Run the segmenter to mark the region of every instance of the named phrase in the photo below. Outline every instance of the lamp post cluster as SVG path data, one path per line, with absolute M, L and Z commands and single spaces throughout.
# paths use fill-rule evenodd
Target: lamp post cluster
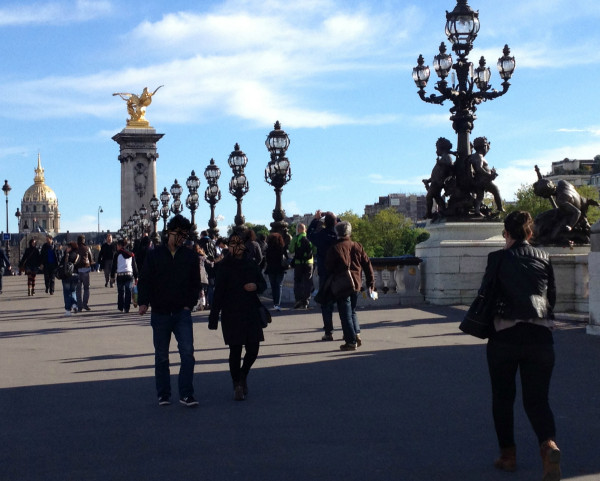
M 439 94 L 426 95 L 425 89 L 430 76 L 430 67 L 426 66 L 422 55 L 418 57 L 417 65 L 413 70 L 412 76 L 419 90 L 418 94 L 424 102 L 442 105 L 447 99 L 454 104 L 450 109 L 452 125 L 458 137 L 455 167 L 458 186 L 462 188 L 469 188 L 469 165 L 467 160 L 471 152 L 471 147 L 469 137 L 474 125 L 476 106 L 482 102 L 500 97 L 508 91 L 510 85 L 509 81 L 516 66 L 515 59 L 511 56 L 509 46 L 505 45 L 502 56 L 497 63 L 500 76 L 503 80 L 501 92 L 493 89 L 489 83 L 491 73 L 483 56 L 479 59 L 479 65 L 475 68 L 467 57 L 471 51 L 480 27 L 479 12 L 471 9 L 465 0 L 458 0 L 453 12 L 446 12 L 446 34 L 452 46 L 452 50 L 458 58 L 454 64 L 452 55 L 446 52 L 446 45 L 442 42 L 439 48 L 439 54 L 435 56 L 433 61 L 434 69 L 439 78 L 434 88 Z M 446 79 L 452 69 L 451 85 Z
M 281 203 L 281 196 L 284 185 L 291 180 L 291 170 L 290 163 L 286 156 L 286 152 L 290 142 L 289 136 L 281 128 L 280 122 L 278 120 L 274 125 L 274 129 L 268 134 L 265 144 L 270 154 L 270 159 L 265 170 L 265 181 L 274 188 L 276 195 L 276 203 L 272 215 L 274 221 L 271 224 L 272 232 L 277 232 L 283 236 L 287 244 L 289 240 L 288 225 L 285 221 L 285 212 L 282 208 Z
M 221 173 L 220 169 L 215 165 L 215 161 L 211 158 L 210 164 L 205 168 L 204 175 L 208 185 L 204 194 L 205 201 L 210 205 L 210 218 L 208 223 L 209 227 L 209 235 L 212 237 L 218 235 L 217 223 L 215 219 L 215 207 L 221 198 L 221 194 L 218 183 Z
M 8 212 L 8 194 L 12 189 L 7 180 L 5 180 L 2 189 L 5 195 L 6 199 L 6 233 L 7 237 L 10 237 L 9 231 Z M 5 242 L 5 250 L 7 258 L 10 260 L 10 250 L 9 241 L 8 238 Z
M 242 213 L 242 204 L 243 196 L 249 191 L 249 183 L 244 171 L 248 161 L 247 157 L 241 149 L 238 143 L 236 143 L 228 159 L 228 164 L 232 170 L 233 174 L 229 184 L 229 192 L 235 197 L 237 205 L 237 211 L 234 220 L 235 224 L 234 231 L 239 232 L 243 231 L 244 229 L 245 218 Z
M 181 199 L 183 188 L 176 179 L 168 191 L 166 186 L 157 198 L 155 193 L 149 201 L 149 210 L 144 206 L 134 212 L 117 233 L 117 237 L 128 237 L 134 240 L 151 233 L 152 240 L 156 245 L 160 240 L 157 226 L 159 219 L 163 219 L 163 234 L 166 230 L 167 221 L 170 216 L 180 214 L 184 208 L 184 204 Z M 283 188 L 291 178 L 290 162 L 285 155 L 291 141 L 282 128 L 278 120 L 267 137 L 265 144 L 270 154 L 270 159 L 265 170 L 265 181 L 274 188 L 276 195 L 276 204 L 273 213 L 272 232 L 279 232 L 287 241 L 289 237 L 287 229 L 288 225 L 285 221 L 285 212 L 281 206 L 281 196 Z M 229 192 L 236 198 L 237 210 L 234 220 L 235 224 L 234 231 L 240 232 L 245 229 L 245 218 L 242 212 L 243 197 L 249 190 L 249 184 L 245 171 L 248 159 L 237 142 L 228 158 L 228 162 L 233 174 L 229 184 Z M 203 197 L 210 207 L 210 218 L 208 222 L 208 233 L 212 236 L 219 235 L 215 216 L 215 206 L 221 199 L 221 191 L 218 184 L 221 175 L 221 171 L 212 158 L 203 173 L 207 184 Z M 185 184 L 189 192 L 185 201 L 185 206 L 190 210 L 193 229 L 193 237 L 197 237 L 195 216 L 200 204 L 199 190 L 201 182 L 193 169 Z M 99 213 L 103 211 L 99 206 Z

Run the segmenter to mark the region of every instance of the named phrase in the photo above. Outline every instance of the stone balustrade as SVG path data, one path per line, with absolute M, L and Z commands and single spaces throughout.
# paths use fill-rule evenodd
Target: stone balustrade
M 420 259 L 413 256 L 404 256 L 400 257 L 370 258 L 373 266 L 375 281 L 375 288 L 378 293 L 378 300 L 372 300 L 365 291 L 365 278 L 363 272 L 362 291 L 358 298 L 358 306 L 364 306 L 368 305 L 379 306 L 404 305 L 414 305 L 424 303 L 424 297 L 420 291 L 421 280 Z M 293 270 L 291 269 L 285 274 L 281 302 L 288 304 L 294 302 L 293 287 Z M 316 268 L 313 278 L 315 293 L 319 283 Z M 271 296 L 270 285 L 266 295 Z

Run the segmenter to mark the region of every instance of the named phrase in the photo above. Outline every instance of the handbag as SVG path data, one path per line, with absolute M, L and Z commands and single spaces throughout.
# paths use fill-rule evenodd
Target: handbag
M 262 328 L 266 328 L 272 321 L 272 318 L 270 313 L 268 309 L 261 303 L 260 303 L 258 307 L 259 316 L 260 322 Z
M 356 284 L 355 280 L 350 271 L 349 266 L 347 266 L 345 271 L 340 272 L 333 275 L 331 280 L 330 289 L 333 296 L 336 300 L 339 299 L 348 297 L 352 294 L 356 292 L 360 289 Z
M 496 287 L 498 274 L 502 259 L 501 256 L 497 263 L 493 268 L 492 281 L 483 293 L 478 294 L 472 303 L 459 327 L 459 329 L 465 333 L 484 340 L 494 333 L 494 319 L 498 311 L 498 295 Z

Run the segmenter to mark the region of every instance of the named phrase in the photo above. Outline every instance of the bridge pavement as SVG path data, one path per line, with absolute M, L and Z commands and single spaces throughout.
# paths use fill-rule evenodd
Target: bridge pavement
M 341 334 L 336 313 L 336 342 L 321 342 L 321 314 L 315 309 L 305 311 L 283 310 L 266 330 L 260 356 L 249 378 L 250 394 L 246 402 L 233 402 L 226 350 L 220 332 L 208 331 L 206 312 L 194 313 L 196 354 L 195 390 L 201 406 L 194 410 L 175 404 L 165 408 L 157 407 L 153 379 L 153 352 L 149 317 L 117 312 L 115 289 L 105 288 L 102 273 L 93 273 L 90 311 L 64 318 L 60 288 L 54 296 L 45 295 L 41 278 L 35 297 L 27 297 L 24 276 L 6 278 L 0 301 L 0 402 L 2 447 L 0 451 L 0 481 L 209 479 L 214 480 L 311 480 L 520 481 L 540 479 L 541 467 L 534 436 L 518 399 L 516 418 L 519 470 L 512 474 L 497 472 L 491 465 L 497 451 L 490 411 L 490 389 L 486 368 L 484 343 L 458 332 L 457 326 L 465 306 L 359 310 L 364 346 L 354 353 L 340 352 Z M 569 320 L 561 322 L 555 336 L 557 363 L 550 396 L 557 422 L 559 445 L 563 451 L 563 480 L 600 481 L 600 369 L 600 338 L 586 335 L 584 324 Z M 178 370 L 178 357 L 173 343 L 171 360 Z

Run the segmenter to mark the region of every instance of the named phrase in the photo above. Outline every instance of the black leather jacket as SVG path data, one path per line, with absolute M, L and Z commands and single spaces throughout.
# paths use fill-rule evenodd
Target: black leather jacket
M 556 300 L 556 290 L 553 269 L 548 254 L 540 249 L 532 246 L 526 241 L 516 242 L 509 249 L 492 252 L 488 256 L 488 263 L 480 291 L 481 294 L 492 285 L 494 285 L 493 272 L 497 269 L 498 274 L 495 285 L 499 301 L 499 315 L 504 319 L 515 319 L 554 318 L 553 311 Z

